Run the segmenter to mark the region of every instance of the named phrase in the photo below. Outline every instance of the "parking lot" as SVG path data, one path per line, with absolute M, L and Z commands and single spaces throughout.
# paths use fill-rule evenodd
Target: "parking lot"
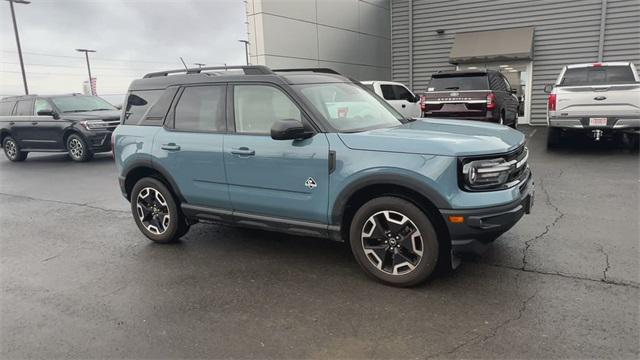
M 500 238 L 480 260 L 468 259 L 451 275 L 434 279 L 417 288 L 401 289 L 381 285 L 364 275 L 344 245 L 326 240 L 199 224 L 177 245 L 156 245 L 145 239 L 132 221 L 127 202 L 120 196 L 112 155 L 99 155 L 90 163 L 74 163 L 64 154 L 31 154 L 25 163 L 11 163 L 3 157 L 0 161 L 0 270 L 2 293 L 0 326 L 1 358 L 162 358 L 338 358 L 637 358 L 639 354 L 640 269 L 639 258 L 639 166 L 638 155 L 609 144 L 575 144 L 549 153 L 545 146 L 546 128 L 526 128 L 537 191 L 533 212 Z

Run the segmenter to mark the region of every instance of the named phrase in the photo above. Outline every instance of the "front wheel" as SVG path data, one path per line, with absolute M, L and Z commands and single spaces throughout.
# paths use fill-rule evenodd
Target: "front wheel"
M 67 139 L 67 148 L 69 155 L 73 161 L 80 162 L 85 162 L 91 160 L 93 156 L 93 153 L 89 149 L 85 140 L 80 136 L 76 134 L 71 134 Z
M 151 240 L 158 243 L 168 243 L 176 241 L 187 232 L 188 226 L 184 218 L 180 212 L 176 201 L 173 195 L 165 185 L 157 179 L 148 177 L 140 179 L 133 187 L 131 198 L 131 210 L 137 225 L 143 234 Z
M 27 157 L 28 152 L 21 151 L 20 147 L 15 139 L 10 136 L 6 136 L 2 143 L 2 144 L 6 157 L 11 161 L 15 162 L 19 162 L 24 161 Z
M 352 251 L 357 261 L 366 273 L 383 282 L 390 285 L 406 287 L 416 285 L 424 281 L 435 271 L 438 259 L 439 247 L 437 235 L 431 222 L 426 214 L 410 202 L 396 197 L 381 197 L 372 200 L 363 205 L 356 213 L 352 221 L 350 231 L 350 243 Z

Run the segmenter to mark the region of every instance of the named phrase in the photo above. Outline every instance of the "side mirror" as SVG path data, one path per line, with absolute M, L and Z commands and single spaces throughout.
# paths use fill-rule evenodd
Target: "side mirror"
M 552 84 L 547 84 L 546 86 L 545 84 L 544 91 L 546 93 L 551 93 L 553 91 L 554 85 Z
M 51 116 L 55 119 L 59 118 L 58 117 L 57 113 L 51 109 L 42 109 L 44 110 L 39 110 L 37 113 L 38 116 Z
M 294 119 L 285 119 L 281 120 L 277 120 L 273 125 L 270 131 L 272 139 L 277 140 L 290 140 L 305 139 L 311 137 L 313 133 L 305 129 L 303 124 L 299 121 Z

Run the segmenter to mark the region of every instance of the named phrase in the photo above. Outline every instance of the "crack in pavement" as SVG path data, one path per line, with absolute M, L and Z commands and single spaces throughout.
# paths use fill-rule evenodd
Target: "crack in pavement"
M 551 201 L 550 195 L 545 187 L 543 178 L 540 178 L 539 183 L 539 187 L 541 191 L 545 194 L 545 203 L 549 206 L 553 208 L 557 215 L 550 224 L 547 224 L 544 231 L 530 239 L 525 242 L 525 246 L 522 251 L 522 266 L 521 270 L 527 270 L 527 256 L 530 248 L 534 242 L 545 236 L 550 232 L 551 228 L 556 226 L 559 221 L 563 218 L 565 214 L 554 204 Z M 563 171 L 561 169 L 558 178 L 562 175 Z
M 128 211 L 122 210 L 111 209 L 90 205 L 90 203 L 80 203 L 68 202 L 59 200 L 45 199 L 38 198 L 22 195 L 18 195 L 6 193 L 0 193 L 1 196 L 5 196 L 9 197 L 25 199 L 35 201 L 39 201 L 55 203 L 64 205 L 68 205 L 84 207 L 88 208 L 107 212 L 128 213 Z

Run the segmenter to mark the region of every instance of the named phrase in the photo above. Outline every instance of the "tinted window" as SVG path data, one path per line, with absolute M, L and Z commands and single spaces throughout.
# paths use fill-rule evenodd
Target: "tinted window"
M 396 94 L 392 86 L 390 85 L 380 85 L 381 91 L 384 99 L 387 100 L 397 100 Z
M 0 116 L 10 116 L 16 102 L 14 101 L 8 101 L 6 102 L 1 102 L 0 105 Z
M 28 100 L 24 100 L 18 101 L 16 108 L 16 115 L 21 116 L 28 116 L 33 115 L 33 101 L 34 100 L 30 99 Z
M 278 120 L 291 119 L 302 121 L 302 116 L 300 111 L 294 103 L 280 90 L 274 87 L 258 85 L 236 85 L 234 88 L 234 107 L 236 132 L 241 133 L 270 134 L 270 130 L 274 122 Z
M 226 96 L 226 86 L 198 86 L 185 88 L 177 104 L 175 112 L 175 128 L 180 130 L 193 131 L 225 131 L 226 129 L 224 112 Z
M 428 91 L 444 91 L 467 90 L 487 90 L 489 85 L 486 75 L 479 74 L 475 75 L 440 76 L 433 76 L 428 87 Z
M 412 93 L 406 88 L 403 86 L 398 85 L 394 85 L 392 86 L 396 95 L 396 99 L 403 100 L 412 101 L 414 97 Z
M 602 66 L 600 67 L 593 67 L 571 68 L 567 69 L 560 85 L 572 86 L 587 85 L 600 85 L 626 83 L 634 83 L 635 79 L 632 70 L 630 66 Z
M 166 115 L 177 92 L 178 88 L 176 87 L 171 87 L 166 89 L 158 99 L 146 112 L 141 122 L 138 122 L 139 125 L 148 126 L 160 126 L 164 124 L 164 120 Z
M 38 111 L 45 110 L 52 110 L 52 108 L 48 101 L 44 99 L 38 98 L 37 100 L 36 98 L 35 105 L 34 114 L 36 114 L 37 116 Z
M 70 96 L 52 97 L 51 101 L 55 104 L 58 109 L 64 113 L 110 110 L 116 110 L 114 106 L 103 99 L 95 96 L 75 95 Z
M 146 90 L 144 91 L 134 91 L 130 92 L 127 98 L 127 104 L 125 108 L 124 124 L 135 124 L 139 121 L 150 106 L 153 105 L 163 92 L 163 90 Z

